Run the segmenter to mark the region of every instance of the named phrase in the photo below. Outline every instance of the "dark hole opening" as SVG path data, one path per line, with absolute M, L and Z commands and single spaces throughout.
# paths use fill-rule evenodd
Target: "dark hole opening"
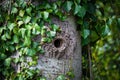
M 54 41 L 54 45 L 56 48 L 60 48 L 62 46 L 63 42 L 63 40 L 61 39 L 57 39 L 55 40 Z

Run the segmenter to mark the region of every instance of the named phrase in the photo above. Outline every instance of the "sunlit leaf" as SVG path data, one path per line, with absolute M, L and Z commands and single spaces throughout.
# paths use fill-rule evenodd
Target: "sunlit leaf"
M 23 19 L 25 24 L 29 23 L 31 19 L 31 17 L 29 16 L 25 16 L 27 17 L 23 17 L 25 18 Z
M 56 33 L 55 31 L 50 31 L 50 35 L 53 37 L 55 37 Z
M 78 13 L 80 10 L 81 6 L 79 5 L 75 5 L 74 15 Z
M 8 23 L 8 25 L 7 25 L 10 31 L 14 30 L 12 29 L 17 25 L 14 23 Z
M 64 75 L 60 75 L 54 80 L 65 80 L 65 76 Z
M 30 38 L 25 36 L 24 45 L 26 46 L 30 46 L 31 44 L 31 39 Z
M 15 7 L 13 7 L 11 11 L 11 13 L 13 13 L 14 14 L 18 12 L 18 9 Z
M 23 17 L 25 12 L 24 10 L 20 10 L 19 12 L 19 16 Z
M 49 13 L 45 11 L 43 13 L 43 18 L 46 19 L 49 17 Z
M 6 35 L 5 34 L 1 36 L 1 39 L 5 41 L 7 40 Z
M 18 21 L 18 26 L 20 26 L 25 22 L 22 21 Z

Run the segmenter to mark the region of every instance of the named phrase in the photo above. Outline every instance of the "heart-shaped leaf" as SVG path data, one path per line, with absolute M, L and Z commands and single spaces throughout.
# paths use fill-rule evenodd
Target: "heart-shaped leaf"
M 63 6 L 64 10 L 66 10 L 68 12 L 71 10 L 73 3 L 72 1 L 66 1 L 64 5 Z

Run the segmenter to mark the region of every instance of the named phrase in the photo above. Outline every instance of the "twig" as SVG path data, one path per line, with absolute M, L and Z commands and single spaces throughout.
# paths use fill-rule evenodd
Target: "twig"
M 92 70 L 92 66 L 91 57 L 91 51 L 90 44 L 88 44 L 88 54 L 89 64 L 89 68 L 90 80 L 93 80 Z

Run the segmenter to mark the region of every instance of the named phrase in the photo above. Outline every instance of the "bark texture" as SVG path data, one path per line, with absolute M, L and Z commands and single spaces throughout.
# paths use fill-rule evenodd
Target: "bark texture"
M 81 46 L 81 41 L 79 33 L 76 29 L 76 25 L 75 22 L 76 24 L 74 17 L 71 17 L 71 15 L 67 20 L 63 21 L 60 21 L 60 20 L 56 18 L 52 18 L 52 22 L 60 27 L 63 30 L 59 33 L 57 33 L 57 35 L 54 40 L 50 43 L 47 43 L 42 46 L 45 51 L 45 54 L 43 55 L 39 55 L 38 65 L 35 67 L 38 68 L 41 70 L 42 70 L 42 74 L 46 77 L 47 77 L 48 80 L 54 80 L 57 76 L 61 74 L 65 74 L 72 69 L 74 71 L 75 77 L 73 80 L 80 80 L 81 76 Z M 35 40 L 37 41 L 41 40 L 39 39 L 39 38 Z M 47 26 L 49 26 L 48 24 Z

